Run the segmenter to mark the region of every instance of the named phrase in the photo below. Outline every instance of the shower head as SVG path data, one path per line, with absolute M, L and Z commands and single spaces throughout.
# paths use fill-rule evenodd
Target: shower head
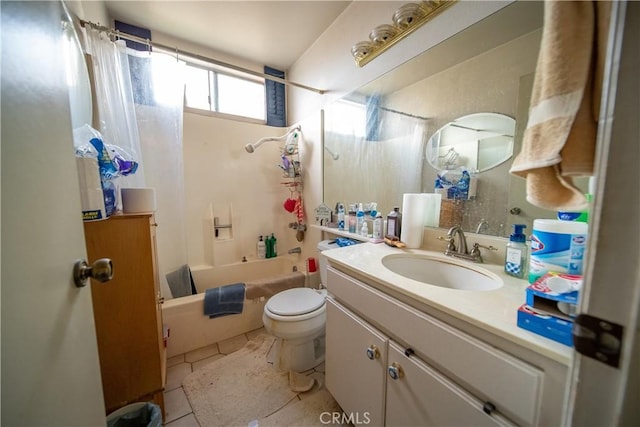
M 260 139 L 255 143 L 250 143 L 245 145 L 245 150 L 249 153 L 253 153 L 259 146 L 268 141 L 278 141 L 282 140 L 287 139 L 287 146 L 292 146 L 297 145 L 298 136 L 301 129 L 299 125 L 287 131 L 285 135 L 278 137 L 265 137 Z
M 334 152 L 326 146 L 325 145 L 324 149 L 332 158 L 334 160 L 338 160 L 340 156 L 339 153 L 336 153 Z

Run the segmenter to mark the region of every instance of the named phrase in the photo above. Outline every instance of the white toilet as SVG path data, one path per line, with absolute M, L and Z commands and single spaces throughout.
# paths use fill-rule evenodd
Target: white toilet
M 281 292 L 270 298 L 264 307 L 263 322 L 266 331 L 277 338 L 275 347 L 270 358 L 278 369 L 285 371 L 303 372 L 323 363 L 325 355 L 326 289 L 318 290 L 307 288 L 293 288 Z M 332 240 L 325 240 L 318 243 L 318 251 L 338 247 Z M 320 256 L 319 267 L 322 285 L 326 280 L 326 261 Z

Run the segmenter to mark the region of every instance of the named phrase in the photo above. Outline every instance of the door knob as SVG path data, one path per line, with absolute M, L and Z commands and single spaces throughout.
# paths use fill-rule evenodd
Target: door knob
M 97 259 L 90 267 L 85 260 L 77 260 L 74 265 L 73 272 L 74 283 L 78 287 L 83 287 L 87 285 L 89 277 L 101 282 L 107 282 L 113 278 L 113 268 L 112 261 L 107 258 Z

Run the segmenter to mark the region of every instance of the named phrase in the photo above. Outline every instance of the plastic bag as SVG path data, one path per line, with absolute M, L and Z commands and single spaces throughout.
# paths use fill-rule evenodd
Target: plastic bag
M 123 149 L 117 146 L 104 143 L 102 134 L 87 124 L 74 130 L 74 144 L 76 157 L 96 159 L 97 164 L 105 213 L 103 216 L 92 199 L 91 194 L 95 194 L 95 182 L 89 188 L 81 189 L 81 197 L 83 204 L 83 219 L 87 220 L 96 219 L 102 219 L 111 215 L 115 212 L 117 204 L 117 186 L 114 182 L 117 178 L 136 173 L 139 163 L 128 153 Z M 90 173 L 87 169 L 87 164 L 85 161 L 81 176 L 81 184 L 87 180 L 82 180 L 82 175 Z M 82 196 L 89 193 L 87 197 Z

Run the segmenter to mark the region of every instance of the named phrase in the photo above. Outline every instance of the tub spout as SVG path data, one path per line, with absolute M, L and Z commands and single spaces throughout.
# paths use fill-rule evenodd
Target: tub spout
M 288 254 L 295 254 L 293 253 L 301 254 L 301 249 L 300 247 L 296 247 L 289 250 L 288 249 Z

